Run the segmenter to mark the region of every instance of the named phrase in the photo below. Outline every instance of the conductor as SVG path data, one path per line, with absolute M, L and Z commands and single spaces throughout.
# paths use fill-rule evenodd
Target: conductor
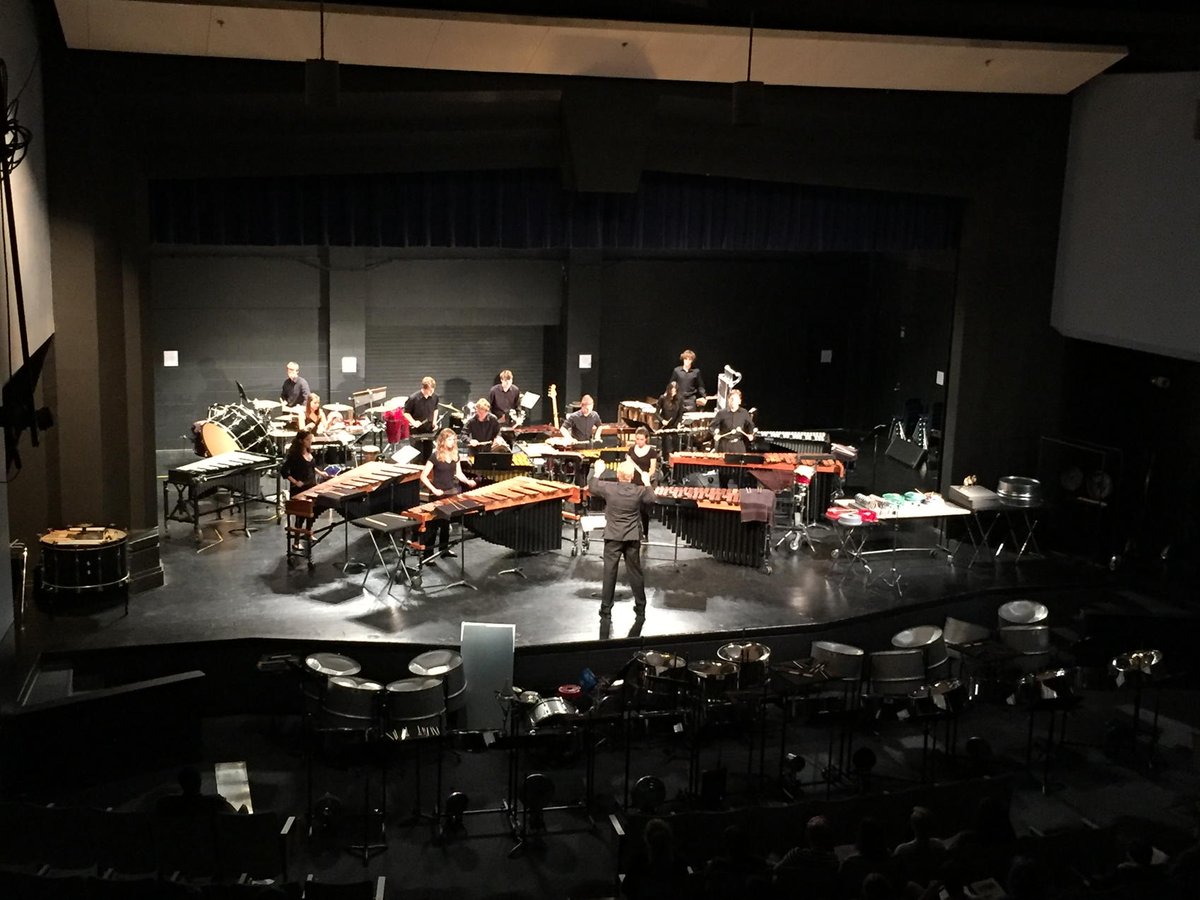
M 642 510 L 653 504 L 655 495 L 652 489 L 633 483 L 637 466 L 627 458 L 618 466 L 616 483 L 600 481 L 600 477 L 606 468 L 603 461 L 597 460 L 589 484 L 591 493 L 604 499 L 606 504 L 604 540 L 602 600 L 600 610 L 602 627 L 611 621 L 619 559 L 624 557 L 630 584 L 633 593 L 636 620 L 641 621 L 645 618 L 646 599 L 643 572 L 640 557 L 640 543 L 642 535 Z

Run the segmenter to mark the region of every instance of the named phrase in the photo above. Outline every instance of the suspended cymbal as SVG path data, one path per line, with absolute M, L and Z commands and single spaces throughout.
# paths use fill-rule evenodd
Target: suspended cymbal
M 253 399 L 250 402 L 254 409 L 263 411 L 276 408 L 280 406 L 280 402 L 271 400 L 259 399 Z
M 334 412 L 345 412 L 349 411 L 353 408 L 348 405 L 340 403 L 331 403 L 322 405 L 324 410 Z

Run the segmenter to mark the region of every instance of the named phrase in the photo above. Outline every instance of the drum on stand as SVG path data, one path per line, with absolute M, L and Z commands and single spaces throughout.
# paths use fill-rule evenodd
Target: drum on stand
M 458 652 L 446 649 L 439 649 L 422 653 L 409 662 L 408 668 L 411 674 L 420 677 L 441 678 L 444 683 L 443 688 L 445 692 L 445 707 L 448 712 L 453 712 L 464 707 L 466 700 L 465 694 L 466 685 L 461 656 Z
M 215 456 L 224 453 L 239 451 L 273 456 L 275 444 L 268 434 L 267 427 L 255 412 L 242 406 L 213 406 L 208 418 L 201 427 L 202 438 L 209 455 Z
M 42 560 L 42 585 L 45 590 L 76 592 L 100 591 L 128 584 L 129 579 L 127 555 L 127 533 L 111 527 L 78 526 L 48 532 L 40 537 Z
M 717 652 L 719 659 L 738 664 L 738 689 L 744 690 L 766 684 L 770 679 L 769 667 L 771 651 L 766 645 L 752 642 L 745 643 L 733 642 L 720 647 Z
M 528 714 L 530 729 L 535 730 L 542 727 L 550 727 L 570 721 L 577 715 L 575 707 L 562 697 L 550 697 L 541 700 L 530 709 Z

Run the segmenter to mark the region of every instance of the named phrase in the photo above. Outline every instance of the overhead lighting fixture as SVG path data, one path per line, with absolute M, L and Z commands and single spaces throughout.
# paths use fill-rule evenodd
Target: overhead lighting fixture
M 749 34 L 746 81 L 734 82 L 732 93 L 732 124 L 736 126 L 755 126 L 761 124 L 763 113 L 764 82 L 751 80 L 754 27 L 754 19 L 752 11 Z
M 317 109 L 332 109 L 337 107 L 340 86 L 339 65 L 337 60 L 325 60 L 325 12 L 324 3 L 320 3 L 320 58 L 305 60 L 305 98 L 306 106 Z

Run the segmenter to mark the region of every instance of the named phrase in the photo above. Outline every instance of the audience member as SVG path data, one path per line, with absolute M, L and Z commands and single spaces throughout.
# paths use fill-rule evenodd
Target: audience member
M 886 843 L 886 834 L 884 824 L 880 821 L 871 817 L 864 817 L 859 824 L 854 852 L 843 860 L 839 869 L 840 895 L 850 898 L 860 896 L 863 882 L 867 875 L 877 873 L 894 883 L 894 865 Z
M 787 852 L 774 868 L 774 881 L 777 889 L 776 893 L 782 896 L 802 896 L 809 900 L 823 900 L 834 897 L 837 891 L 839 862 L 836 854 L 833 832 L 825 816 L 814 816 L 807 821 L 802 846 L 798 845 Z
M 165 796 L 159 799 L 156 805 L 156 813 L 165 816 L 182 816 L 227 813 L 237 812 L 233 806 L 218 794 L 206 794 L 201 791 L 201 773 L 194 767 L 188 766 L 179 770 L 178 777 L 181 793 Z
M 741 825 L 731 825 L 723 831 L 724 852 L 709 860 L 704 870 L 704 896 L 725 900 L 741 891 L 762 889 L 769 885 L 770 871 L 764 858 L 754 852 L 748 833 Z
M 967 896 L 966 887 L 967 882 L 965 871 L 961 865 L 952 859 L 947 858 L 921 895 L 919 900 L 966 900 Z
M 1016 850 L 1016 835 L 1010 821 L 1007 808 L 994 797 L 984 797 L 979 802 L 972 826 L 959 832 L 946 842 L 946 848 L 952 858 L 962 865 L 968 883 L 990 877 L 1002 883 L 1006 876 Z
M 932 813 L 924 807 L 915 806 L 909 816 L 909 825 L 913 840 L 898 845 L 892 854 L 896 864 L 897 877 L 925 887 L 940 867 L 946 856 L 946 849 L 942 841 L 932 836 L 934 821 Z
M 648 820 L 643 829 L 641 849 L 631 862 L 622 885 L 623 893 L 632 900 L 669 900 L 686 897 L 688 890 L 688 871 L 686 865 L 676 856 L 674 835 L 669 824 L 661 819 L 656 818 Z

